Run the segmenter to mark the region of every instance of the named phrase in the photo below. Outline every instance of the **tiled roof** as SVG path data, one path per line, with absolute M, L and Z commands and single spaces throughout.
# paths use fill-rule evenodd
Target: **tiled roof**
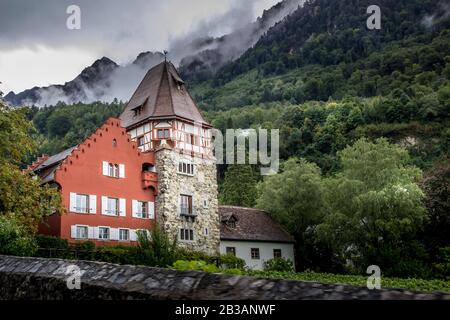
M 209 125 L 203 118 L 198 108 L 189 93 L 184 82 L 171 62 L 164 61 L 149 70 L 141 82 L 120 116 L 123 126 L 127 128 L 143 121 L 149 118 L 172 118 L 177 117 L 206 125 Z M 141 109 L 139 113 L 134 112 L 137 108 Z
M 268 215 L 265 211 L 257 209 L 232 206 L 219 206 L 219 212 L 221 220 L 221 232 L 220 236 L 221 240 L 237 240 L 256 241 L 279 242 L 284 242 L 293 243 L 294 241 L 293 237 L 286 232 L 283 228 Z M 227 223 L 234 216 L 235 224 L 235 228 L 230 227 Z
M 43 183 L 47 183 L 54 180 L 54 173 L 58 167 L 59 164 L 71 154 L 73 150 L 75 150 L 78 146 L 74 146 L 63 151 L 50 157 L 45 161 L 33 170 L 42 180 Z

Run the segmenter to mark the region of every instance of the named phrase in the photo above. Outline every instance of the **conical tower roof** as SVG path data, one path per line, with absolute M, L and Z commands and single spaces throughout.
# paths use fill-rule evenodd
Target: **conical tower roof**
M 195 103 L 187 90 L 184 82 L 171 62 L 164 61 L 149 70 L 141 82 L 122 113 L 119 117 L 124 127 L 128 128 L 148 120 L 157 119 L 165 119 L 178 118 L 186 121 L 199 123 L 206 126 L 210 126 L 204 119 Z

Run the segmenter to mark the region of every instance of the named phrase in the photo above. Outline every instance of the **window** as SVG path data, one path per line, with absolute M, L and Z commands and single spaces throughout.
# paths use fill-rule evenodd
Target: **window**
M 178 167 L 178 173 L 189 175 L 194 175 L 194 164 L 191 163 L 187 161 L 180 161 Z
M 77 226 L 76 231 L 76 238 L 79 239 L 87 239 L 88 237 L 88 227 L 86 226 Z
M 108 240 L 110 237 L 110 229 L 107 227 L 99 227 L 99 239 L 104 240 Z
M 281 249 L 273 249 L 273 254 L 274 258 L 281 258 L 282 256 L 282 254 Z
M 108 198 L 107 201 L 107 206 L 106 213 L 108 214 L 115 215 L 119 215 L 119 199 L 115 198 Z
M 236 228 L 236 221 L 233 219 L 232 219 L 228 221 L 227 224 L 228 227 L 234 229 Z
M 88 195 L 78 194 L 77 193 L 76 198 L 75 211 L 79 213 L 89 213 L 89 197 Z
M 143 136 L 137 138 L 137 143 L 139 147 L 144 145 L 145 143 L 145 137 Z
M 251 259 L 260 259 L 260 253 L 259 248 L 251 248 Z
M 230 254 L 231 255 L 236 256 L 236 248 L 234 247 L 226 247 L 226 254 Z
M 193 214 L 192 205 L 192 196 L 186 195 L 181 195 L 180 198 L 180 211 L 181 215 L 191 215 Z
M 192 134 L 185 134 L 185 142 L 192 145 L 196 145 L 198 141 L 198 137 L 197 137 Z
M 158 129 L 157 132 L 157 138 L 160 139 L 169 139 L 170 137 L 170 129 Z
M 205 228 L 204 231 L 204 235 L 207 236 L 208 236 L 209 233 L 208 228 Z
M 187 241 L 193 241 L 194 239 L 194 233 L 192 229 L 180 229 L 180 240 Z
M 208 208 L 208 200 L 204 199 L 203 202 L 203 208 Z
M 138 201 L 137 204 L 137 216 L 140 218 L 147 218 L 149 217 L 148 206 L 148 202 L 144 202 Z
M 130 239 L 130 233 L 128 229 L 119 229 L 119 241 L 129 241 Z
M 117 147 L 117 140 L 115 139 L 113 139 L 112 143 L 113 147 Z
M 118 164 L 110 163 L 106 161 L 103 161 L 103 175 L 116 178 L 125 178 L 125 174 L 124 169 L 125 171 L 125 166 L 122 164 Z

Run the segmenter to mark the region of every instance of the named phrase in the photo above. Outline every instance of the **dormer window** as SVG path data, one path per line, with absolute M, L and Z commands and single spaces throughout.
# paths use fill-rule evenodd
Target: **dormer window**
M 131 110 L 135 113 L 134 114 L 135 117 L 140 115 L 143 109 L 143 105 L 141 105 Z
M 231 220 L 227 222 L 227 226 L 230 228 L 235 229 L 236 227 L 236 222 L 235 220 Z

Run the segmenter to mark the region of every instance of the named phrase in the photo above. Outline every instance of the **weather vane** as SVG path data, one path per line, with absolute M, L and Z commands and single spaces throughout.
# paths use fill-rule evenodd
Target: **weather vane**
M 164 58 L 166 62 L 167 60 L 167 56 L 168 52 L 169 51 L 165 50 L 163 52 L 164 54 Z

